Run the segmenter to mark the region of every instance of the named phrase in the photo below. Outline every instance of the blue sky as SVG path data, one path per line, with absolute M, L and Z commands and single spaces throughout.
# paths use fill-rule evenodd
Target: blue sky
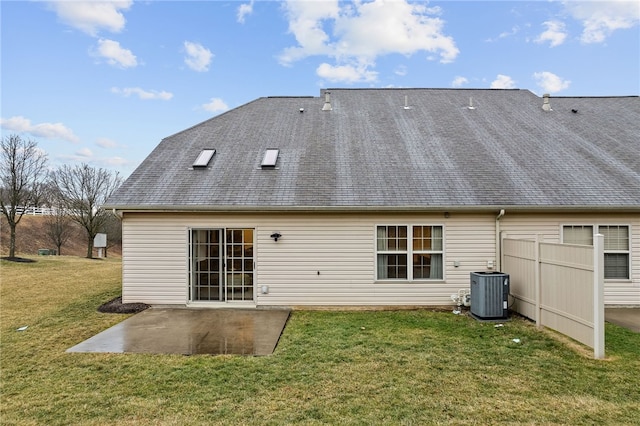
M 640 1 L 432 1 L 376 0 L 351 2 L 298 0 L 294 1 L 66 1 L 1 1 L 1 135 L 17 134 L 34 140 L 49 155 L 51 166 L 86 163 L 129 175 L 163 138 L 262 96 L 319 96 L 323 87 L 517 88 L 554 96 L 615 96 L 640 95 Z

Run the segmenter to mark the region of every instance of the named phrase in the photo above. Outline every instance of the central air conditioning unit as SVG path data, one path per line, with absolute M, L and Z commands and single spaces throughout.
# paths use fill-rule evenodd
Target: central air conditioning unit
M 489 320 L 508 319 L 509 275 L 504 273 L 490 271 L 488 272 L 472 272 L 470 275 L 471 284 L 470 289 L 470 296 L 471 302 L 470 311 L 471 315 L 480 320 Z

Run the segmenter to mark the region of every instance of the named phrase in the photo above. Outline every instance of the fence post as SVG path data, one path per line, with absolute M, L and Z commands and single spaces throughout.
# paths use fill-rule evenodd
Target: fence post
M 535 259 L 534 277 L 535 297 L 535 306 L 536 312 L 535 316 L 536 326 L 541 328 L 542 324 L 541 313 L 542 307 L 541 300 L 542 294 L 541 277 L 540 279 L 541 273 L 540 249 L 541 237 L 539 234 L 536 234 L 535 241 L 534 255 Z
M 594 359 L 602 359 L 605 357 L 604 302 L 604 234 L 596 234 L 594 237 L 593 263 L 594 267 L 593 280 L 593 313 L 594 347 Z

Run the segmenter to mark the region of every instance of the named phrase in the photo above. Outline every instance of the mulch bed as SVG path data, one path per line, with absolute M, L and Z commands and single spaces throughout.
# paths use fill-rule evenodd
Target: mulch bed
M 26 258 L 16 257 L 10 257 L 6 256 L 8 257 L 1 257 L 2 260 L 5 260 L 14 262 L 27 263 L 32 263 L 37 261 L 35 260 Z
M 98 311 L 104 313 L 113 313 L 126 314 L 137 313 L 143 311 L 151 306 L 143 303 L 122 303 L 122 297 L 117 297 L 109 301 L 98 307 Z

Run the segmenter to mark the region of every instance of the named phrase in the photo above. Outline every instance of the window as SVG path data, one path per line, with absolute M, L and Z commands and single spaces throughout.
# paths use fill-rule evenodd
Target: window
M 629 231 L 627 226 L 599 226 L 599 233 L 604 234 L 604 273 L 605 279 L 629 279 Z
M 266 150 L 261 164 L 261 168 L 275 168 L 279 154 L 279 150 L 270 148 Z
M 573 226 L 565 226 L 564 229 L 563 239 L 564 243 L 570 244 L 587 245 L 593 245 L 593 227 L 589 225 L 588 226 L 580 225 L 576 226 L 572 225 Z
M 407 226 L 378 226 L 377 231 L 377 245 L 378 279 L 408 279 L 408 272 L 407 268 L 408 258 L 407 233 Z
M 408 280 L 443 280 L 443 227 L 419 225 L 410 226 L 402 225 L 386 225 L 376 227 L 377 279 Z
M 209 163 L 212 157 L 215 155 L 216 151 L 215 149 L 203 149 L 198 156 L 194 162 L 192 166 L 195 168 L 202 168 L 206 167 Z
M 413 226 L 413 279 L 443 279 L 442 262 L 443 242 L 442 227 L 436 226 Z
M 567 225 L 563 227 L 563 242 L 571 244 L 593 245 L 593 241 L 594 227 L 596 233 L 604 234 L 604 275 L 605 279 L 629 279 L 629 261 L 630 257 L 629 248 L 629 227 L 625 225 L 601 225 L 597 226 L 587 225 Z

